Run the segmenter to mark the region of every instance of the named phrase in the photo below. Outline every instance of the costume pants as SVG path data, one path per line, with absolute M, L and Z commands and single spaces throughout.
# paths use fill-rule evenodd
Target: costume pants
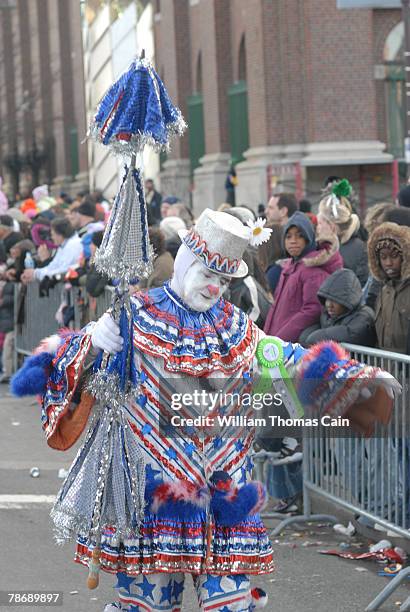
M 115 587 L 118 591 L 122 610 L 128 610 L 132 612 L 180 612 L 182 604 L 182 599 L 186 574 L 180 573 L 163 573 L 133 576 L 129 576 L 124 573 L 117 573 L 118 582 Z M 251 600 L 250 582 L 248 575 L 240 574 L 229 576 L 219 576 L 207 574 L 193 576 L 193 580 L 200 610 L 212 612 L 250 612 L 254 609 Z

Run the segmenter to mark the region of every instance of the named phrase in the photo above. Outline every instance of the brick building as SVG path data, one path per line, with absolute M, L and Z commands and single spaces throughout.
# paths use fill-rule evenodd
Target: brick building
M 87 167 L 87 147 L 80 144 L 85 136 L 86 123 L 85 116 L 82 40 L 80 2 L 61 0 L 0 0 L 0 168 L 6 184 L 6 189 L 11 196 L 41 182 L 53 183 L 56 190 L 75 184 L 78 188 L 88 184 Z
M 403 28 L 400 9 L 337 10 L 336 0 L 154 0 L 154 26 L 157 69 L 189 122 L 190 132 L 175 145 L 163 166 L 161 176 L 162 190 L 188 198 L 191 187 L 196 212 L 207 205 L 216 206 L 225 200 L 224 185 L 231 159 L 235 160 L 238 179 L 237 203 L 257 204 L 265 201 L 271 189 L 297 188 L 316 200 L 325 176 L 336 174 L 349 177 L 368 201 L 391 198 L 393 160 L 402 157 L 404 76 L 402 61 Z

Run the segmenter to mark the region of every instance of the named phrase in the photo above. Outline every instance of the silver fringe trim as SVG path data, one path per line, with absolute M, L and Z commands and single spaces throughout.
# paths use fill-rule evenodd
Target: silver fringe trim
M 60 491 L 50 515 L 54 524 L 54 532 L 57 543 L 61 544 L 79 535 L 94 543 L 99 543 L 106 528 L 115 529 L 118 538 L 139 537 L 145 509 L 145 463 L 136 438 L 129 425 L 121 408 L 103 407 L 99 406 L 93 418 L 82 446 L 79 450 Z
M 132 135 L 129 141 L 125 141 L 117 140 L 114 134 L 110 139 L 109 144 L 103 143 L 104 137 L 101 133 L 100 127 L 93 119 L 90 125 L 89 129 L 87 133 L 87 137 L 98 143 L 108 147 L 111 153 L 116 156 L 125 156 L 130 157 L 134 154 L 140 153 L 146 145 L 150 146 L 156 153 L 169 152 L 172 140 L 183 135 L 188 126 L 180 112 L 179 112 L 176 120 L 172 123 L 166 126 L 167 137 L 167 141 L 163 143 L 158 142 L 151 133 L 141 132 L 140 131 Z
M 135 396 L 138 390 L 129 383 L 124 393 L 119 389 L 120 381 L 119 373 L 107 373 L 105 369 L 100 369 L 91 376 L 87 382 L 85 390 L 97 400 L 98 402 L 112 406 L 115 410 L 121 410 L 123 406 L 127 405 Z

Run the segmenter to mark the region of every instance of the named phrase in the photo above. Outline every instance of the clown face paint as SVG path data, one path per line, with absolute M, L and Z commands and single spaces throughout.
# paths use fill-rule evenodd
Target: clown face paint
M 191 309 L 201 312 L 205 312 L 214 306 L 219 300 L 229 284 L 230 278 L 212 272 L 199 261 L 195 261 L 188 269 L 183 279 L 181 289 L 181 297 Z

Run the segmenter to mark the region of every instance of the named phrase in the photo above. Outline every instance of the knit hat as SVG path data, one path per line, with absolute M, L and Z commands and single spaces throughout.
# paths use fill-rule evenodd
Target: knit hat
M 352 192 L 352 187 L 347 179 L 343 179 L 332 186 L 330 194 L 326 195 L 319 203 L 318 213 L 324 216 L 329 221 L 338 226 L 338 233 L 341 245 L 349 240 L 355 232 L 357 232 L 360 226 L 360 220 L 358 216 L 352 212 L 352 207 L 348 198 Z
M 322 199 L 319 204 L 319 208 L 318 212 L 326 217 L 330 221 L 338 225 L 348 223 L 352 214 L 352 208 L 348 197 L 351 193 L 351 184 L 345 179 L 343 179 L 332 186 L 331 192 Z
M 78 206 L 73 209 L 73 212 L 77 212 L 82 215 L 94 218 L 96 213 L 96 205 L 92 202 L 88 200 L 86 200 L 83 202 Z
M 396 254 L 402 255 L 403 251 L 399 243 L 395 240 L 391 238 L 383 238 L 376 243 L 375 247 L 375 251 L 378 255 L 382 249 L 387 249 Z
M 31 219 L 32 218 L 37 215 L 38 211 L 36 202 L 33 198 L 28 198 L 23 201 L 23 202 L 20 208 L 21 211 Z
M 33 189 L 32 193 L 34 198 L 37 202 L 43 198 L 44 198 L 49 196 L 48 185 L 44 184 Z
M 183 220 L 176 216 L 168 216 L 161 221 L 159 226 L 164 235 L 166 240 L 170 240 L 170 239 L 178 237 L 178 231 L 186 229 L 186 225 Z
M 181 201 L 178 197 L 172 196 L 166 196 L 162 201 L 162 203 L 167 203 L 171 205 L 173 205 L 181 202 Z

